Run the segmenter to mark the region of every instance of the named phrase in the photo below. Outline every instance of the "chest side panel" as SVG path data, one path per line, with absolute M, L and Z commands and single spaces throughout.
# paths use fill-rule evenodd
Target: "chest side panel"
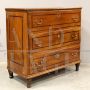
M 22 75 L 23 74 L 21 73 L 26 74 L 27 69 L 27 65 L 25 65 L 29 62 L 26 61 L 27 59 L 26 60 L 27 56 L 28 44 L 28 40 L 27 25 L 27 13 L 25 12 L 17 12 L 19 11 L 12 12 L 14 11 L 10 12 L 8 10 L 7 15 L 7 42 L 8 58 L 8 68 L 9 68 L 13 71 Z M 24 72 L 24 68 L 26 69 Z

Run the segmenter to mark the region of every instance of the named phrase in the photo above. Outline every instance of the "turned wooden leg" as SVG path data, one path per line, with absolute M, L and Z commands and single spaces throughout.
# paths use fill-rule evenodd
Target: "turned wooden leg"
M 79 70 L 80 63 L 76 63 L 78 64 L 75 64 L 76 68 L 76 71 L 80 71 Z
M 31 80 L 33 79 L 27 79 L 27 88 L 30 88 L 31 86 Z
M 9 77 L 10 78 L 12 79 L 14 76 L 13 77 L 13 72 L 9 70 L 8 69 Z

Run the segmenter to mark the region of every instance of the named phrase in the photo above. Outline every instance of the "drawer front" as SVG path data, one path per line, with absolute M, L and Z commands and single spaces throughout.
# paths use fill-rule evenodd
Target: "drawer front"
M 80 60 L 80 53 L 79 49 L 75 50 L 71 50 L 71 52 L 69 52 L 69 63 Z
M 35 49 L 45 47 L 49 46 L 49 36 L 45 36 L 41 37 L 37 37 L 32 39 L 32 45 L 33 43 L 32 48 Z
M 62 23 L 58 20 L 61 20 L 61 16 L 58 15 L 60 14 L 54 15 L 50 14 L 52 15 L 33 15 L 32 18 L 32 27 L 46 26 L 58 24 Z
M 67 23 L 75 23 L 80 22 L 80 17 L 81 19 L 80 14 L 81 13 L 63 13 L 62 18 L 61 24 L 62 22 L 62 24 Z
M 33 73 L 31 74 L 40 72 L 50 69 L 50 67 L 55 68 L 59 66 L 65 65 L 66 64 L 73 63 L 77 61 L 80 61 L 80 55 L 79 48 L 74 49 L 76 48 L 72 49 L 69 49 L 65 50 L 62 52 L 59 51 L 57 52 L 52 53 L 46 56 L 43 56 L 40 58 L 33 59 L 30 63 L 31 63 L 31 73 Z M 55 67 L 52 67 L 53 66 Z
M 63 40 L 64 43 L 71 42 L 75 41 L 80 40 L 80 32 L 78 31 L 73 31 L 71 32 L 65 33 L 64 36 L 64 42 Z
M 56 52 L 58 53 L 53 53 L 53 54 L 48 56 L 44 56 L 40 58 L 38 58 L 32 61 L 31 64 L 31 73 L 36 73 L 47 70 L 48 68 L 49 70 L 49 66 L 55 65 L 59 63 L 63 63 L 64 65 L 64 56 L 65 58 L 64 53 L 62 53 Z
M 80 22 L 80 13 L 69 13 L 71 12 L 67 13 L 65 13 L 61 12 L 63 13 L 54 14 L 40 15 L 32 15 L 31 19 L 32 25 L 32 27 L 40 27 L 45 26 L 56 25 L 69 23 L 73 23 Z
M 41 48 L 48 47 L 60 44 L 64 45 L 66 43 L 77 41 L 81 40 L 80 39 L 80 31 L 73 31 L 71 32 L 65 32 L 67 33 L 63 32 L 59 32 L 55 34 L 52 34 L 50 37 L 49 35 L 40 37 L 36 37 L 32 38 L 32 49 L 37 49 Z

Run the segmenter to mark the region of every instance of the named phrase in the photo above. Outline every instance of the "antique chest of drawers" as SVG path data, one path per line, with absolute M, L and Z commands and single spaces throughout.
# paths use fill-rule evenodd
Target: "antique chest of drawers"
M 27 81 L 27 87 L 30 87 L 31 79 L 38 76 L 57 70 L 64 68 L 70 65 L 75 65 L 76 67 L 76 71 L 80 70 L 79 69 L 80 59 L 80 40 L 81 20 L 81 8 L 70 8 L 64 9 L 66 8 L 62 9 L 6 9 L 6 13 L 7 29 L 7 50 L 8 60 L 8 64 L 7 66 L 10 78 L 13 78 L 13 72 L 26 79 Z

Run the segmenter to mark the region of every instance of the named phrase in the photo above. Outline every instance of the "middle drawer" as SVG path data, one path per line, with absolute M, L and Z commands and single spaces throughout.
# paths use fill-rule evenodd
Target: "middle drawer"
M 53 31 L 53 29 L 50 33 L 49 31 L 47 32 L 43 32 L 39 33 L 41 32 L 37 33 L 37 32 L 34 34 L 33 35 L 32 40 L 31 38 L 32 44 L 32 50 L 46 47 L 49 47 L 60 44 L 63 45 L 66 43 L 73 42 L 74 44 L 74 41 L 79 41 L 80 39 L 80 28 L 78 27 L 75 29 L 76 28 L 72 29 L 74 28 L 70 29 L 57 30 Z

